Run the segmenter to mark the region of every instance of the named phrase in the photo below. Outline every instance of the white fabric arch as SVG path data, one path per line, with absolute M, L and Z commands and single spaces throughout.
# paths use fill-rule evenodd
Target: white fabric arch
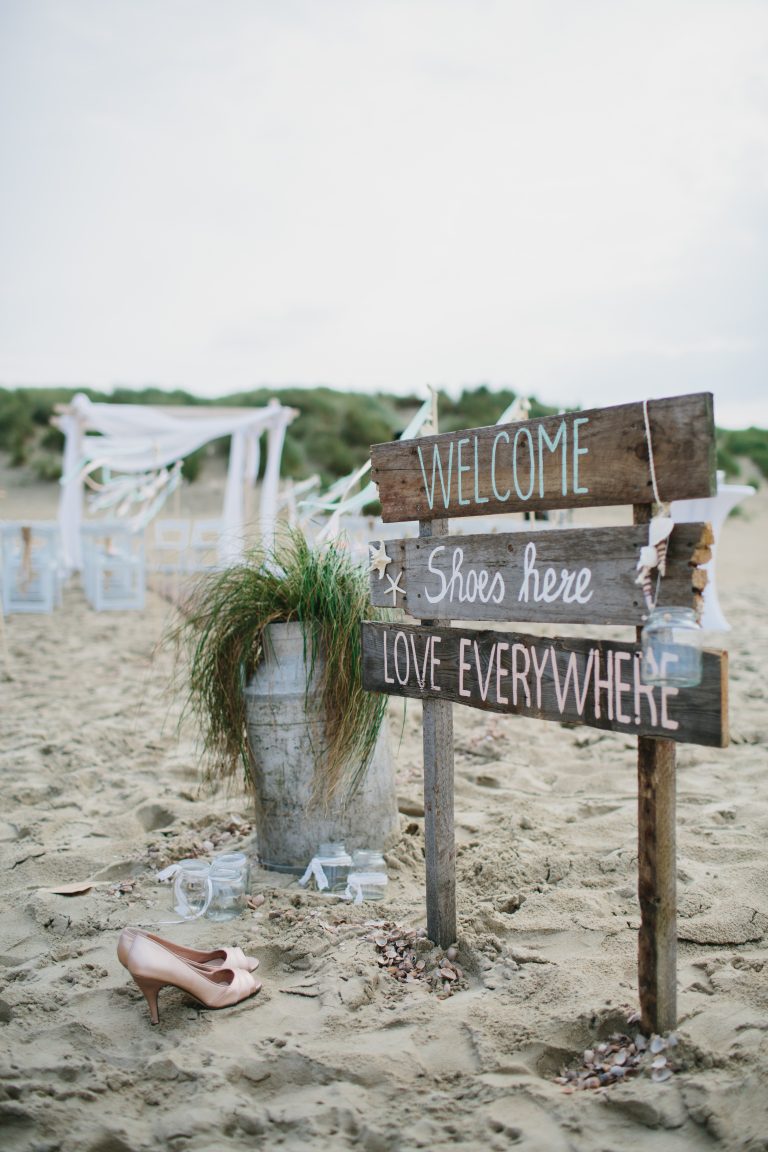
M 118 473 L 143 474 L 170 467 L 210 441 L 229 435 L 232 439 L 223 511 L 223 528 L 220 559 L 234 563 L 243 553 L 244 486 L 255 482 L 259 461 L 259 437 L 268 432 L 267 458 L 260 505 L 260 528 L 262 539 L 269 541 L 275 527 L 280 463 L 286 428 L 298 413 L 272 400 L 265 408 L 208 410 L 205 406 L 173 409 L 139 405 L 93 403 L 83 394 L 77 394 L 57 419 L 65 438 L 62 486 L 59 508 L 59 519 L 64 567 L 69 571 L 82 569 L 80 531 L 83 515 L 83 488 L 85 476 L 102 466 Z

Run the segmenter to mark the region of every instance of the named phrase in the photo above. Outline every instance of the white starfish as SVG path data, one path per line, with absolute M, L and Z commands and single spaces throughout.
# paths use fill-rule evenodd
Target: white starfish
M 402 570 L 398 571 L 396 579 L 393 579 L 388 573 L 386 577 L 390 587 L 387 593 L 391 590 L 393 597 L 393 606 L 396 606 L 396 598 L 397 594 L 405 596 L 405 590 L 399 586 L 403 574 Z
M 382 539 L 376 547 L 374 544 L 369 544 L 369 549 L 371 553 L 369 571 L 377 571 L 380 581 L 384 573 L 386 568 L 391 561 L 391 557 L 387 556 L 385 543 Z

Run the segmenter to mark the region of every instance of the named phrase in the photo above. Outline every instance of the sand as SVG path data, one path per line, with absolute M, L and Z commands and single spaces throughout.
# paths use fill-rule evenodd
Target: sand
M 423 820 L 419 817 L 421 744 L 420 707 L 393 703 L 389 716 L 403 812 L 401 840 L 388 855 L 390 881 L 385 902 L 351 907 L 302 890 L 287 878 L 256 870 L 252 890 L 265 901 L 230 924 L 173 924 L 168 890 L 156 880 L 157 869 L 191 851 L 250 843 L 248 796 L 201 791 L 194 730 L 179 721 L 181 699 L 171 686 L 171 656 L 157 646 L 173 609 L 154 594 L 143 613 L 93 613 L 76 584 L 66 589 L 62 607 L 50 616 L 11 616 L 4 621 L 7 679 L 0 682 L 0 776 L 3 798 L 0 839 L 5 890 L 0 915 L 0 1142 L 6 1150 L 117 1152 L 163 1149 L 356 1149 L 373 1152 L 454 1147 L 586 1152 L 768 1148 L 768 783 L 765 717 L 768 629 L 764 597 L 768 499 L 762 491 L 728 522 L 719 545 L 718 576 L 721 603 L 730 623 L 732 745 L 723 751 L 682 745 L 678 757 L 679 1024 L 673 1077 L 659 1085 L 648 1073 L 603 1090 L 566 1093 L 555 1078 L 564 1066 L 578 1066 L 583 1050 L 615 1031 L 637 1033 L 627 1019 L 636 1008 L 636 747 L 624 736 L 455 708 L 458 942 L 465 986 L 443 1000 L 425 983 L 401 984 L 380 968 L 368 921 L 386 920 L 413 929 L 425 926 Z M 260 959 L 261 993 L 234 1008 L 209 1013 L 176 989 L 160 992 L 161 1025 L 151 1027 L 145 1002 L 115 955 L 119 932 L 131 923 L 200 947 L 237 943 Z M 20 488 L 6 472 L 2 517 L 50 513 L 53 489 Z M 93 884 L 79 895 L 55 894 L 51 888 L 80 881 Z M 426 947 L 427 971 L 439 958 Z

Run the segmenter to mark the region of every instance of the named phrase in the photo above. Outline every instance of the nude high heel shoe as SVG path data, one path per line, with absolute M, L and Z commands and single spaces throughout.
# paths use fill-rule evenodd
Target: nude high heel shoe
M 137 934 L 142 935 L 162 946 L 189 963 L 211 970 L 219 967 L 230 968 L 239 968 L 251 972 L 259 966 L 259 960 L 255 957 L 248 956 L 238 947 L 225 947 L 209 951 L 198 950 L 179 945 L 139 928 L 127 927 L 123 931 L 127 934 Z
M 128 971 L 146 999 L 152 1024 L 159 1024 L 158 992 L 164 986 L 176 987 L 188 993 L 206 1007 L 216 1009 L 236 1004 L 258 992 L 262 985 L 246 970 L 220 967 L 208 970 L 190 963 L 147 936 L 129 930 L 121 933 L 117 951 L 119 961 Z

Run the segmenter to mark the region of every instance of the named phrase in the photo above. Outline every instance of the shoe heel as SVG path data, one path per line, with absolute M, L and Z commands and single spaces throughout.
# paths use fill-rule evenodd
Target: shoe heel
M 158 992 L 164 986 L 164 982 L 150 978 L 140 978 L 134 974 L 133 979 L 146 999 L 150 1015 L 150 1020 L 153 1025 L 159 1024 Z

